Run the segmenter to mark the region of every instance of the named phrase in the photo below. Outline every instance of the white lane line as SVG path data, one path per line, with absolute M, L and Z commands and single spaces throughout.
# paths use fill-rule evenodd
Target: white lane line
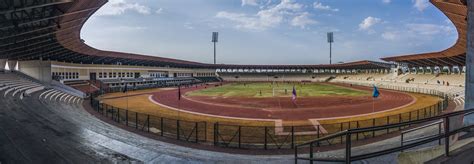
M 309 119 L 309 120 L 313 125 L 315 129 L 319 129 L 319 132 L 323 134 L 327 134 L 328 132 L 319 122 L 317 119 Z
M 169 109 L 181 112 L 193 114 L 197 115 L 201 115 L 211 117 L 223 118 L 230 119 L 246 120 L 253 121 L 270 121 L 274 122 L 280 119 L 262 119 L 244 118 L 236 117 L 222 116 L 210 114 L 206 114 L 202 113 L 189 111 L 176 108 L 165 105 L 157 102 L 153 100 L 153 95 L 151 95 L 148 97 L 149 101 L 150 101 L 155 104 Z

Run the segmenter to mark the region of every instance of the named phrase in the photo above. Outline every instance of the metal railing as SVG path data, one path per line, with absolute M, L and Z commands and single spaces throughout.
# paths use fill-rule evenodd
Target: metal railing
M 474 125 L 466 125 L 457 127 L 450 125 L 450 122 L 458 123 L 463 120 L 458 118 L 468 115 L 474 114 L 474 108 L 469 110 L 466 110 L 449 113 L 434 117 L 411 121 L 388 125 L 373 127 L 353 129 L 350 129 L 324 137 L 302 144 L 295 146 L 295 164 L 299 161 L 309 161 L 311 164 L 316 161 L 352 163 L 352 161 L 356 161 L 375 157 L 408 149 L 427 144 L 444 139 L 444 152 L 446 156 L 449 156 L 450 137 L 461 132 L 474 128 Z M 404 144 L 386 149 L 378 150 L 371 152 L 368 149 L 366 153 L 356 155 L 352 155 L 353 149 L 358 147 L 352 143 L 355 141 L 353 136 L 361 133 L 385 130 L 393 128 L 397 128 L 428 123 L 441 119 L 444 119 L 444 132 L 417 140 L 407 144 Z M 315 157 L 315 156 L 320 148 L 319 144 L 320 142 L 341 137 L 346 138 L 340 145 L 344 147 L 344 158 L 335 158 Z M 439 124 L 439 122 L 435 122 L 435 124 Z
M 424 125 L 406 130 L 402 131 L 401 132 L 400 139 L 400 145 L 402 146 L 407 143 L 411 143 L 423 140 L 436 135 L 441 135 L 443 130 L 442 124 L 443 126 L 443 120 L 440 120 L 438 121 Z M 429 135 L 424 136 L 411 139 L 406 139 L 405 137 L 406 135 L 420 130 L 429 128 L 434 126 L 437 126 L 438 129 L 437 134 Z M 441 138 L 438 142 L 438 145 L 441 145 Z
M 382 117 L 370 119 L 327 124 L 300 126 L 252 126 L 231 124 L 224 122 L 210 122 L 176 119 L 166 115 L 151 115 L 132 111 L 115 107 L 107 104 L 101 103 L 95 98 L 99 95 L 108 92 L 119 92 L 121 89 L 110 88 L 105 92 L 97 92 L 91 95 L 91 105 L 95 111 L 116 122 L 130 127 L 161 136 L 180 140 L 211 144 L 221 147 L 226 147 L 248 149 L 292 149 L 297 145 L 320 138 L 333 135 L 349 129 L 353 129 L 373 127 L 395 124 L 428 118 L 440 115 L 444 109 L 448 107 L 448 99 L 445 98 L 433 105 L 413 111 Z M 363 140 L 394 133 L 409 127 L 405 127 L 389 128 L 382 131 L 376 131 L 354 134 L 355 141 Z M 324 142 L 318 142 L 317 146 L 336 145 L 344 142 L 344 136 L 339 136 L 339 138 L 333 138 Z M 433 91 L 434 96 L 439 93 Z

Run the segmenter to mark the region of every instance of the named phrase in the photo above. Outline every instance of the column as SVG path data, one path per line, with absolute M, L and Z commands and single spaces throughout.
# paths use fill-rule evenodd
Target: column
M 465 85 L 466 83 L 465 90 L 465 109 L 473 109 L 474 107 L 474 66 L 473 68 L 474 62 L 474 2 L 471 0 L 467 1 L 468 14 L 467 19 L 468 17 L 467 23 L 468 21 L 467 36 L 467 42 L 466 63 L 466 80 Z M 464 124 L 474 124 L 474 115 L 470 115 L 465 117 L 464 118 Z
M 5 68 L 7 59 L 0 59 L 0 70 L 4 70 Z
M 8 60 L 8 64 L 10 71 L 14 71 L 15 69 L 15 65 L 16 67 L 17 60 Z

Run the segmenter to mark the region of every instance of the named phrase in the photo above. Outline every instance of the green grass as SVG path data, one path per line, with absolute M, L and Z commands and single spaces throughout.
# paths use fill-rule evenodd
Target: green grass
M 295 83 L 277 83 L 272 86 L 272 83 L 246 83 L 244 86 L 244 83 L 231 83 L 219 87 L 215 87 L 194 91 L 186 94 L 186 96 L 200 96 L 233 97 L 247 97 L 264 98 L 273 96 L 273 86 L 275 89 L 275 96 L 280 97 L 292 97 L 292 89 L 294 85 L 297 92 L 298 97 L 308 97 L 331 96 L 370 96 L 370 92 L 343 87 L 329 84 L 317 83 L 309 83 L 305 84 Z M 260 90 L 262 94 L 260 96 Z

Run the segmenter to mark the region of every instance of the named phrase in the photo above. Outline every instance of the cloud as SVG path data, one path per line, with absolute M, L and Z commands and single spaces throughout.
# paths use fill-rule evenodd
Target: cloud
M 359 29 L 362 30 L 371 30 L 371 27 L 381 22 L 382 20 L 379 18 L 368 16 L 370 17 L 365 18 L 359 25 Z
M 325 10 L 332 11 L 336 12 L 340 10 L 336 8 L 332 8 L 332 7 L 328 5 L 324 5 L 320 2 L 314 2 L 313 5 L 314 8 L 320 10 Z
M 251 15 L 242 13 L 234 13 L 225 11 L 221 11 L 216 14 L 216 18 L 226 19 L 235 23 L 237 23 L 236 28 L 241 29 L 255 30 L 260 31 L 275 27 L 279 25 L 288 20 L 293 20 L 295 17 L 300 16 L 304 13 L 301 10 L 303 9 L 304 5 L 296 3 L 291 0 L 282 0 L 279 4 L 263 8 L 255 14 Z
M 391 3 L 391 0 L 382 0 L 382 3 L 387 4 Z
M 251 6 L 257 6 L 258 4 L 257 0 L 242 0 L 242 1 L 241 5 L 244 6 L 248 5 Z
M 160 8 L 156 10 L 155 13 L 158 14 L 162 14 L 163 12 L 163 8 Z
M 410 23 L 412 24 L 407 24 L 405 25 L 408 30 L 416 34 L 423 35 L 432 35 L 445 34 L 449 34 L 455 31 L 453 27 L 449 26 L 432 24 L 428 24 Z
M 112 16 L 121 15 L 128 11 L 130 11 L 138 13 L 143 15 L 147 15 L 151 13 L 149 7 L 136 3 L 132 3 L 128 2 L 125 0 L 110 0 L 106 5 L 98 11 L 96 15 L 99 16 Z
M 398 33 L 396 32 L 387 31 L 387 32 L 382 33 L 381 37 L 382 35 L 382 39 L 383 38 L 387 40 L 394 40 L 398 39 Z
M 424 11 L 429 5 L 429 0 L 413 0 L 411 1 L 415 4 L 413 6 L 420 11 Z
M 148 30 L 148 27 L 142 26 L 116 26 L 114 27 L 110 27 L 109 30 L 117 32 L 134 32 L 139 31 Z
M 190 30 L 194 29 L 194 27 L 192 23 L 188 22 L 184 24 L 184 26 L 185 28 Z
M 402 26 L 398 26 L 395 28 L 391 27 L 387 29 L 384 33 L 382 33 L 381 37 L 387 40 L 408 40 L 406 41 L 421 40 L 428 41 L 438 36 L 452 36 L 453 33 L 455 33 L 455 29 L 453 27 L 445 25 L 432 24 L 414 23 L 410 23 Z
M 293 18 L 290 23 L 292 26 L 296 26 L 302 28 L 302 29 L 306 28 L 307 24 L 308 25 L 319 23 L 317 21 L 313 20 L 309 17 L 311 15 L 307 12 L 306 12 L 302 14 Z

